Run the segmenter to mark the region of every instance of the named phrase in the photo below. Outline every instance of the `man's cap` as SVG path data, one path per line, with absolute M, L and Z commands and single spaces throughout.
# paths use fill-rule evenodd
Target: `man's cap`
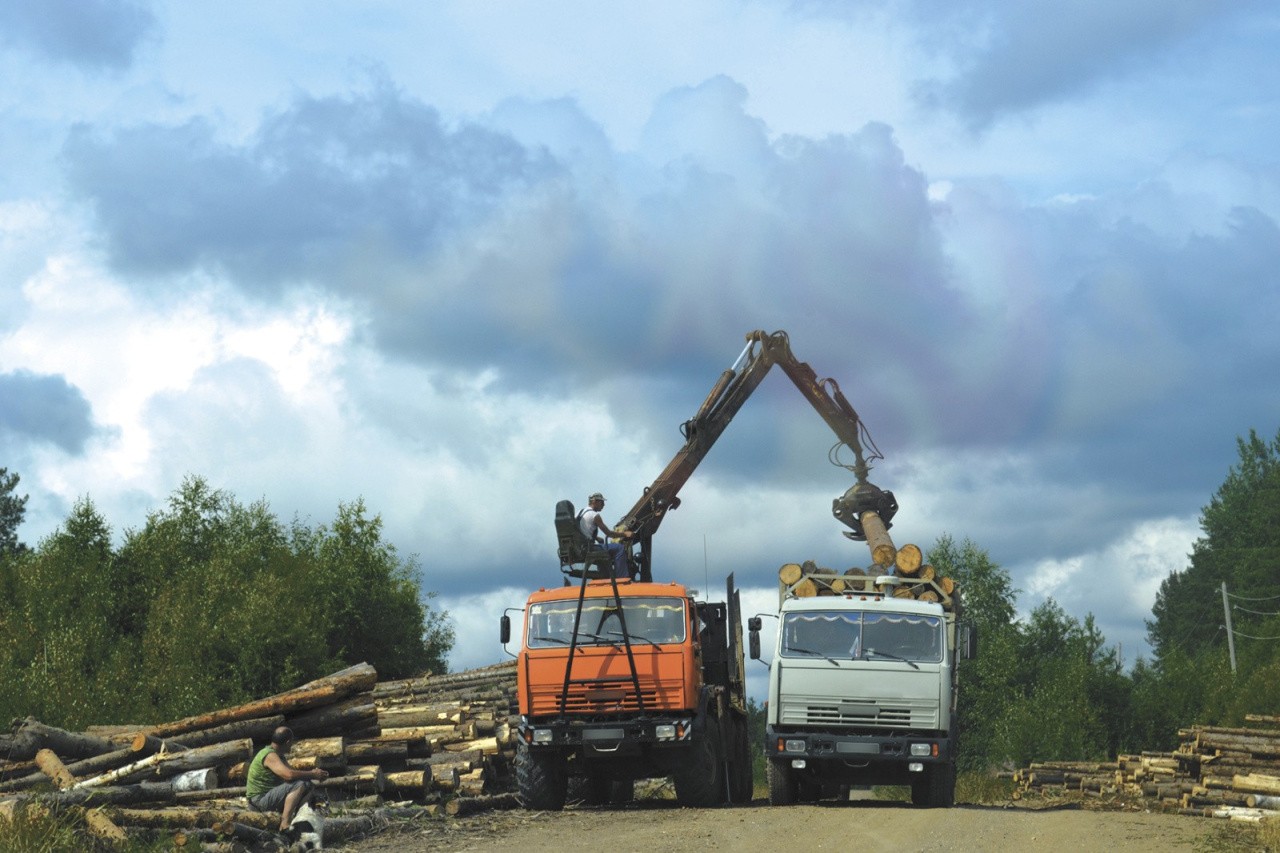
M 605 499 L 601 493 L 597 492 L 590 495 L 587 502 L 591 502 L 597 500 L 604 501 Z

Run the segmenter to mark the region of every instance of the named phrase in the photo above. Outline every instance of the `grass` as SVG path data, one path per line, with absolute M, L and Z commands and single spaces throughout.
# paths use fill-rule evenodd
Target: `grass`
M 160 853 L 174 849 L 166 840 L 151 840 L 131 839 L 119 845 L 90 835 L 77 809 L 53 813 L 39 813 L 35 810 L 21 810 L 12 818 L 0 817 L 0 853 Z

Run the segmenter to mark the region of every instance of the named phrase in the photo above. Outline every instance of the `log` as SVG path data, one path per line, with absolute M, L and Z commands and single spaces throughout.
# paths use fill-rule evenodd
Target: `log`
M 351 694 L 370 689 L 376 682 L 376 671 L 370 664 L 362 663 L 280 694 L 234 707 L 214 711 L 163 724 L 142 729 L 143 733 L 165 738 L 235 722 L 276 714 L 287 714 L 335 702 Z
M 214 727 L 195 731 L 165 739 L 143 733 L 137 733 L 130 743 L 136 751 L 150 751 L 145 754 L 158 752 L 161 747 L 170 750 L 178 748 L 193 748 L 248 738 L 257 742 L 266 742 L 277 727 L 285 724 L 285 717 L 281 714 L 237 721 Z M 294 736 L 299 736 L 296 730 Z
M 1258 774 L 1250 774 L 1248 775 L 1235 775 L 1232 779 L 1232 787 L 1235 791 L 1245 793 L 1258 793 L 1276 796 L 1280 796 L 1280 777 Z
M 922 564 L 922 554 L 920 549 L 917 545 L 909 543 L 897 550 L 894 561 L 898 574 L 904 576 L 916 576 Z
M 446 744 L 444 748 L 448 752 L 464 752 L 477 750 L 486 755 L 497 754 L 500 750 L 500 746 L 496 738 L 491 737 Z
M 924 564 L 926 565 L 921 566 L 917 574 L 920 579 L 924 581 L 932 581 L 936 579 L 936 571 L 932 565 Z
M 35 759 L 44 774 L 61 790 L 65 790 L 73 786 L 76 781 L 75 777 L 70 773 L 55 752 L 47 748 L 43 748 L 37 752 Z
M 74 788 L 64 791 L 19 795 L 15 800 L 20 802 L 37 803 L 58 809 L 82 806 L 155 804 L 166 805 L 175 802 L 175 796 L 171 783 L 144 782 L 139 784 L 80 788 Z
M 207 791 L 217 787 L 217 772 L 210 768 L 187 771 L 179 774 L 171 782 L 175 794 L 194 791 Z
M 59 728 L 46 725 L 29 716 L 18 726 L 13 735 L 6 756 L 10 761 L 32 760 L 41 748 L 49 748 L 63 758 L 85 758 L 112 752 L 118 747 L 107 739 L 90 735 L 73 733 Z
M 375 834 L 387 826 L 388 821 L 376 813 L 367 815 L 330 817 L 325 820 L 324 833 L 324 838 L 326 846 L 336 842 L 346 841 L 357 837 Z
M 779 579 L 782 584 L 786 586 L 790 586 L 800 579 L 804 575 L 800 565 L 796 563 L 789 563 L 783 565 L 779 570 Z
M 522 805 L 517 794 L 512 792 L 498 794 L 463 797 L 456 797 L 445 804 L 445 811 L 448 815 L 458 817 L 494 810 L 519 809 Z
M 279 814 L 256 812 L 246 809 L 188 807 L 160 809 L 117 809 L 113 811 L 114 820 L 122 824 L 160 829 L 189 829 L 199 827 L 214 828 L 216 824 L 224 824 L 228 827 L 233 823 L 239 822 L 261 829 L 273 830 L 279 827 Z
M 99 809 L 91 809 L 83 813 L 84 820 L 91 834 L 114 844 L 124 844 L 128 839 L 124 831 Z
M 815 597 L 818 592 L 816 584 L 811 578 L 806 577 L 791 587 L 790 591 L 791 595 L 800 598 Z
M 877 566 L 886 567 L 894 565 L 897 551 L 888 533 L 884 523 L 876 511 L 868 510 L 861 513 L 860 520 L 873 561 Z
M 347 732 L 378 725 L 378 710 L 376 704 L 368 692 L 363 692 L 344 701 L 306 711 L 288 718 L 288 724 L 297 737 L 307 737 L 338 732 Z
M 289 750 L 287 760 L 292 764 L 295 759 L 313 758 L 318 759 L 338 759 L 340 763 L 345 763 L 345 738 L 340 737 L 314 738 L 295 741 Z
M 408 742 L 397 740 L 360 740 L 358 741 L 349 741 L 346 746 L 347 763 L 356 765 L 373 763 L 384 764 L 405 760 L 408 756 Z
M 252 741 L 247 739 L 202 747 L 175 753 L 159 753 L 97 776 L 76 783 L 75 788 L 100 786 L 126 779 L 134 774 L 147 771 L 168 775 L 173 775 L 188 770 L 227 764 L 252 757 L 253 747 Z

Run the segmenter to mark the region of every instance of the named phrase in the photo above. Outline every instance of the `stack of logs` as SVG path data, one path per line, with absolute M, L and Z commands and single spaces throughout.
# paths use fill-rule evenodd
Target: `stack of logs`
M 912 598 L 924 601 L 938 601 L 953 594 L 955 585 L 951 578 L 938 575 L 933 566 L 924 564 L 920 548 L 912 543 L 897 548 L 888 545 L 889 550 L 872 551 L 877 557 L 887 559 L 884 565 L 878 562 L 867 568 L 854 567 L 843 572 L 818 566 L 811 561 L 784 564 L 778 572 L 783 596 L 804 597 L 842 594 L 848 592 L 878 592 L 900 598 Z M 899 579 L 895 584 L 882 586 L 875 582 L 882 575 L 894 575 Z
M 168 723 L 146 726 L 96 726 L 76 734 L 29 719 L 15 722 L 10 735 L 0 735 L 0 821 L 18 814 L 76 810 L 92 833 L 109 839 L 165 834 L 178 845 L 211 851 L 269 847 L 278 817 L 249 810 L 243 795 L 247 764 L 279 725 L 289 726 L 297 738 L 288 756 L 293 767 L 323 767 L 330 776 L 317 784 L 333 809 L 325 827 L 326 840 L 373 832 L 390 817 L 408 811 L 458 815 L 486 808 L 515 807 L 513 772 L 515 746 L 509 716 L 515 713 L 515 665 L 510 662 L 464 672 L 380 682 L 372 665 L 361 664 L 268 698 Z
M 1062 790 L 1137 802 L 1142 806 L 1191 815 L 1217 817 L 1255 822 L 1267 817 L 1280 817 L 1280 716 L 1247 715 L 1246 722 L 1271 726 L 1267 728 L 1232 728 L 1201 726 L 1178 730 L 1181 743 L 1174 752 L 1147 752 L 1137 755 L 1122 755 L 1114 762 L 1037 762 L 1011 774 L 1016 786 L 1015 797 L 1031 791 L 1050 793 Z

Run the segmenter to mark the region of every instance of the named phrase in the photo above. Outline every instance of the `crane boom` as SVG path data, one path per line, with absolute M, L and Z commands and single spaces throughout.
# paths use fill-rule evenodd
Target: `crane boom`
M 875 458 L 881 458 L 866 433 L 860 419 L 833 379 L 818 379 L 812 368 L 794 357 L 786 333 L 756 330 L 746 335 L 747 345 L 731 368 L 723 372 L 693 418 L 681 425 L 685 444 L 622 519 L 617 528 L 631 532 L 633 545 L 637 545 L 641 581 L 651 580 L 651 539 L 667 513 L 680 505 L 679 492 L 746 401 L 776 363 L 844 444 L 854 453 L 855 463 L 849 467 L 855 475 L 856 484 L 833 502 L 833 516 L 852 529 L 844 534 L 854 540 L 868 541 L 877 562 L 884 560 L 885 548 L 894 549 L 886 531 L 897 505 L 891 492 L 881 490 L 867 480 L 870 468 L 864 449 L 864 440 Z

